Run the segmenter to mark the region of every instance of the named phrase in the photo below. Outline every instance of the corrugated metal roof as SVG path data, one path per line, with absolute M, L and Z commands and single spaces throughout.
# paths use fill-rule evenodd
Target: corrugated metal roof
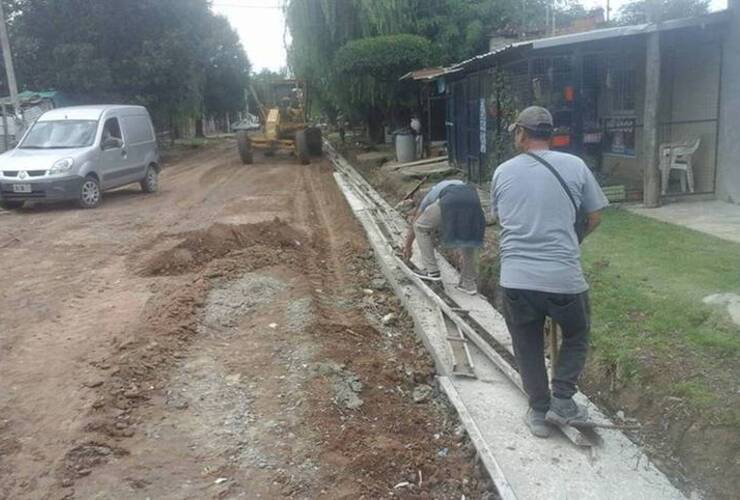
M 534 40 L 533 45 L 534 50 L 612 38 L 618 38 L 639 35 L 659 31 L 665 31 L 696 26 L 704 26 L 723 22 L 728 19 L 729 11 L 724 10 L 702 16 L 690 18 L 670 20 L 659 23 L 650 23 L 601 29 Z
M 699 27 L 724 22 L 729 19 L 730 13 L 727 9 L 717 12 L 691 18 L 671 20 L 659 23 L 653 23 L 607 28 L 518 42 L 507 45 L 452 65 L 450 68 L 458 71 L 468 69 L 477 63 L 481 64 L 488 59 L 495 59 L 516 49 L 529 48 L 536 50 L 601 40 L 635 36 L 657 31 L 666 31 L 696 26 Z
M 517 42 L 496 48 L 492 51 L 482 54 L 473 57 L 455 64 L 449 67 L 458 70 L 462 70 L 466 66 L 474 62 L 489 58 L 494 57 L 513 50 L 516 49 L 532 45 L 533 41 L 523 41 Z
M 458 69 L 454 69 L 450 67 L 433 67 L 431 68 L 425 68 L 413 71 L 406 74 L 399 78 L 399 80 L 406 80 L 410 79 L 416 81 L 430 81 L 450 73 L 458 71 Z
M 52 91 L 41 91 L 37 92 L 31 91 L 24 91 L 18 93 L 19 102 L 22 104 L 39 102 L 43 99 L 56 99 L 60 94 L 58 91 L 50 90 Z M 13 105 L 10 96 L 0 98 L 0 103 L 7 105 Z

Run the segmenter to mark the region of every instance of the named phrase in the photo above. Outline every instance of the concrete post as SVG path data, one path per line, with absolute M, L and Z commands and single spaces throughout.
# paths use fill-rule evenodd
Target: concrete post
M 731 10 L 731 19 L 724 39 L 721 81 L 720 105 L 716 191 L 717 199 L 740 204 L 740 141 L 738 141 L 738 130 L 740 130 L 740 75 L 740 10 L 740 0 L 729 0 L 728 4 Z
M 661 58 L 660 49 L 660 32 L 656 31 L 648 35 L 646 55 L 646 70 L 642 148 L 644 179 L 644 195 L 643 202 L 646 208 L 654 208 L 660 205 L 660 177 L 658 169 L 659 158 L 658 153 L 658 124 L 660 93 Z
M 2 53 L 4 61 L 8 83 L 9 91 L 14 110 L 15 117 L 20 117 L 20 109 L 17 86 L 11 51 L 4 13 L 2 8 L 2 4 L 0 1 L 0 42 L 2 45 Z

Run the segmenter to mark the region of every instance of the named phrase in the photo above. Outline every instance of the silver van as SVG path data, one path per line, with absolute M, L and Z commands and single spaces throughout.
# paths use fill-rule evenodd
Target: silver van
M 22 137 L 17 147 L 0 155 L 0 205 L 6 209 L 21 208 L 26 201 L 53 201 L 76 200 L 81 208 L 95 208 L 101 203 L 102 191 L 138 182 L 146 193 L 156 192 L 158 187 L 159 157 L 154 129 L 148 111 L 142 106 L 96 105 L 52 109 L 41 115 Z

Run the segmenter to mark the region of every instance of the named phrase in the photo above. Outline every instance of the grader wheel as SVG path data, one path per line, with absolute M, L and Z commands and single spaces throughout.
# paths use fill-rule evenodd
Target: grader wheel
M 301 130 L 296 133 L 295 138 L 295 153 L 301 164 L 304 165 L 310 164 L 310 153 L 308 145 L 308 142 L 305 130 Z
M 316 127 L 310 127 L 305 129 L 305 132 L 307 140 L 308 150 L 312 156 L 321 156 L 323 147 L 322 138 L 322 133 L 320 128 Z
M 248 165 L 253 163 L 253 152 L 250 139 L 248 135 L 247 131 L 242 130 L 237 132 L 237 141 L 240 158 L 243 164 Z

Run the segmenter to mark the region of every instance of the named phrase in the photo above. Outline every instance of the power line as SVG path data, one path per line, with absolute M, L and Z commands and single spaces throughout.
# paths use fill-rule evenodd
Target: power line
M 229 1 L 231 2 L 215 2 L 211 5 L 214 7 L 239 8 L 248 9 L 280 10 L 284 9 L 283 8 L 282 4 L 276 4 L 268 5 L 264 4 L 244 3 L 234 3 L 234 0 Z

